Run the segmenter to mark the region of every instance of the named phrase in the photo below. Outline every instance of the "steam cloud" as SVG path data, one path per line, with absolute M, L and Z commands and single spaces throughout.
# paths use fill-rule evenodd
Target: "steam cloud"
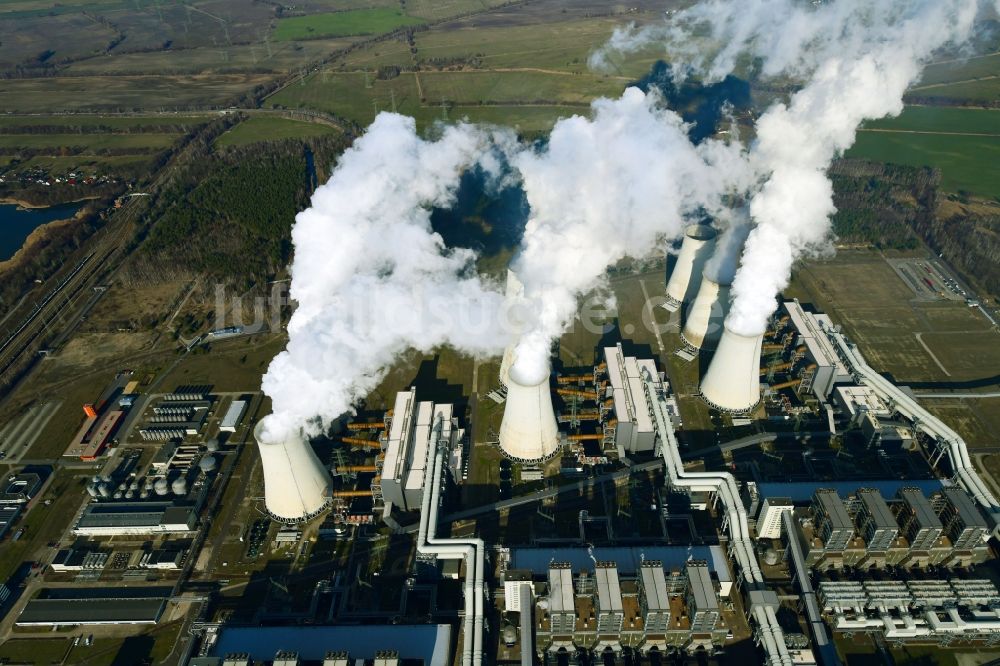
M 496 152 L 503 152 L 525 191 L 532 212 L 513 268 L 524 285 L 524 320 L 511 376 L 530 385 L 545 380 L 551 344 L 574 318 L 578 296 L 600 286 L 607 267 L 627 256 L 642 257 L 662 251 L 663 244 L 678 237 L 687 223 L 708 213 L 718 219 L 724 233 L 706 270 L 723 283 L 733 276 L 733 303 L 726 326 L 746 336 L 762 332 L 797 258 L 829 249 L 832 186 L 825 173 L 831 161 L 852 144 L 862 121 L 901 112 L 903 94 L 936 48 L 968 38 L 983 0 L 840 0 L 814 5 L 796 0 L 704 0 L 655 27 L 621 30 L 590 60 L 595 67 L 606 63 L 618 52 L 631 52 L 653 43 L 664 43 L 680 76 L 699 71 L 708 82 L 721 80 L 742 62 L 755 61 L 763 77 L 790 76 L 806 82 L 786 103 L 776 103 L 759 118 L 752 147 L 709 139 L 694 146 L 679 115 L 660 106 L 660 96 L 630 87 L 620 99 L 594 101 L 591 119 L 576 116 L 557 123 L 543 148 L 517 146 L 509 134 L 460 125 L 446 129 L 437 142 L 417 138 L 412 119 L 383 113 L 343 157 L 330 182 L 315 192 L 312 208 L 296 216 L 291 295 L 299 304 L 289 324 L 289 348 L 274 359 L 262 384 L 275 406 L 262 431 L 266 440 L 292 436 L 302 426 L 312 435 L 373 389 L 396 355 L 410 347 L 425 351 L 446 343 L 469 354 L 497 354 L 509 340 L 496 319 L 504 298 L 472 271 L 473 252 L 447 249 L 430 227 L 428 207 L 452 204 L 462 170 L 476 164 L 499 175 Z M 444 312 L 478 318 L 479 326 L 449 321 Z M 750 201 L 745 213 L 727 208 L 734 196 Z
M 757 138 L 747 158 L 763 184 L 752 193 L 750 212 L 754 227 L 748 237 L 732 290 L 734 302 L 726 324 L 736 332 L 751 335 L 762 332 L 776 305 L 775 296 L 787 285 L 795 259 L 829 249 L 830 217 L 834 212 L 832 185 L 824 173 L 832 160 L 852 145 L 861 121 L 900 113 L 904 91 L 919 77 L 922 66 L 936 49 L 968 38 L 981 3 L 976 0 L 838 0 L 813 6 L 794 0 L 751 0 L 739 3 L 707 0 L 674 15 L 667 24 L 637 30 L 633 28 L 617 31 L 606 47 L 593 55 L 590 62 L 600 68 L 616 52 L 631 52 L 657 41 L 664 42 L 671 56 L 715 81 L 732 72 L 744 56 L 758 57 L 763 76 L 789 75 L 809 80 L 787 103 L 774 104 L 757 122 Z
M 511 375 L 518 383 L 537 384 L 548 375 L 550 346 L 577 314 L 577 297 L 599 285 L 608 267 L 625 256 L 643 257 L 662 250 L 663 243 L 681 235 L 688 216 L 700 211 L 722 213 L 724 194 L 747 187 L 749 174 L 739 145 L 708 140 L 696 146 L 688 138 L 686 126 L 678 114 L 662 108 L 658 94 L 628 88 L 619 100 L 599 99 L 592 104 L 592 119 L 577 116 L 557 122 L 544 149 L 522 151 L 510 159 L 520 174 L 531 212 L 513 269 L 523 283 L 530 317 L 516 350 Z
M 418 138 L 413 119 L 384 112 L 342 157 L 329 182 L 315 191 L 311 208 L 298 214 L 291 234 L 295 247 L 290 295 L 298 305 L 289 322 L 287 349 L 274 358 L 263 380 L 262 388 L 273 400 L 273 413 L 265 419 L 261 434 L 266 441 L 280 441 L 304 428 L 307 435 L 319 434 L 328 423 L 350 409 L 354 401 L 372 391 L 398 354 L 410 348 L 427 351 L 445 343 L 470 354 L 496 354 L 508 341 L 495 321 L 504 299 L 497 289 L 476 277 L 471 250 L 446 249 L 440 236 L 430 229 L 430 207 L 452 204 L 462 171 L 476 163 L 489 173 L 498 169 L 493 147 L 513 139 L 464 124 L 446 128 L 437 142 Z

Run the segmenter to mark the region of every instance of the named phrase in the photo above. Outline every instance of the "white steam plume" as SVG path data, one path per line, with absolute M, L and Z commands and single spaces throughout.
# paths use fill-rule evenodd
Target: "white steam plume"
M 748 174 L 740 145 L 708 140 L 697 146 L 691 144 L 680 116 L 659 106 L 660 96 L 629 87 L 619 100 L 599 99 L 592 104 L 592 119 L 577 116 L 557 122 L 544 149 L 524 151 L 511 160 L 520 172 L 531 212 L 513 269 L 523 283 L 531 317 L 516 350 L 512 376 L 518 382 L 536 384 L 546 376 L 551 342 L 561 335 L 576 313 L 577 297 L 599 285 L 608 267 L 625 256 L 642 257 L 662 252 L 663 243 L 681 235 L 688 217 L 703 212 L 713 213 L 723 209 L 722 194 L 748 186 Z
M 795 0 L 750 0 L 741 3 L 707 0 L 675 15 L 667 26 L 619 32 L 592 60 L 597 63 L 611 51 L 632 51 L 658 39 L 664 40 L 671 56 L 703 73 L 710 81 L 732 72 L 743 57 L 758 57 L 764 76 L 785 74 L 809 79 L 787 104 L 775 104 L 757 122 L 757 139 L 750 152 L 749 161 L 763 183 L 752 195 L 750 211 L 755 227 L 748 238 L 732 290 L 734 303 L 726 324 L 737 332 L 750 335 L 762 332 L 776 304 L 775 297 L 788 283 L 794 261 L 805 254 L 829 250 L 830 217 L 834 212 L 831 183 L 824 173 L 833 159 L 853 144 L 858 126 L 865 120 L 900 113 L 903 95 L 936 49 L 969 38 L 980 3 L 976 0 L 835 0 L 814 6 Z
M 503 298 L 498 291 L 475 276 L 472 251 L 445 248 L 442 238 L 431 230 L 429 207 L 452 204 L 462 171 L 476 163 L 492 169 L 491 141 L 496 137 L 466 124 L 446 128 L 437 142 L 418 138 L 413 119 L 384 112 L 341 158 L 330 180 L 314 192 L 311 208 L 298 214 L 291 234 L 295 247 L 290 295 L 298 303 L 289 323 L 287 349 L 274 358 L 261 385 L 273 404 L 273 413 L 267 417 L 260 435 L 269 442 L 295 435 L 301 427 L 308 435 L 320 433 L 328 423 L 350 409 L 356 399 L 370 393 L 398 354 L 410 348 L 426 351 L 445 343 L 470 354 L 498 353 L 507 341 L 496 321 Z
M 714 282 L 723 285 L 731 285 L 738 267 L 740 255 L 747 237 L 751 230 L 751 223 L 748 211 L 744 208 L 732 210 L 728 215 L 721 216 L 717 221 L 722 230 L 717 241 L 712 255 L 705 264 L 703 274 Z

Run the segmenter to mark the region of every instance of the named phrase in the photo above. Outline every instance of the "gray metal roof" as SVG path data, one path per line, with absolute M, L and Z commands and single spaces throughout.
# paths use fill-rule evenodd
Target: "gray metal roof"
M 647 607 L 649 611 L 669 610 L 670 607 L 663 566 L 659 561 L 644 562 L 640 570 L 640 577 Z
M 898 496 L 903 500 L 913 513 L 918 525 L 922 528 L 935 528 L 942 529 L 943 526 L 939 518 L 934 511 L 929 499 L 917 488 L 907 487 L 899 490 Z
M 961 489 L 957 488 L 946 488 L 944 493 L 962 519 L 966 527 L 980 527 L 988 530 L 988 526 L 985 518 L 975 505 L 968 493 Z
M 16 621 L 17 625 L 64 625 L 87 624 L 116 624 L 157 623 L 165 608 L 167 602 L 162 599 L 33 599 L 28 602 Z
M 555 563 L 549 570 L 549 606 L 550 612 L 575 612 L 574 595 L 572 576 L 572 570 L 568 563 Z
M 655 560 L 661 561 L 666 569 L 681 569 L 689 559 L 707 560 L 712 571 L 722 581 L 732 581 L 725 549 L 719 546 L 639 546 L 633 547 L 515 547 L 510 549 L 510 568 L 528 570 L 537 575 L 545 574 L 553 563 L 564 562 L 569 563 L 573 571 L 592 570 L 595 561 L 615 561 L 620 575 L 630 576 L 637 575 L 644 561 Z
M 835 490 L 826 488 L 822 488 L 815 491 L 816 497 L 822 509 L 829 518 L 833 527 L 835 528 L 853 529 L 853 524 L 841 498 Z
M 864 505 L 867 511 L 879 529 L 898 529 L 898 525 L 886 502 L 879 491 L 875 489 L 866 488 L 858 491 L 858 496 Z
M 686 569 L 691 589 L 696 606 L 699 611 L 708 610 L 718 610 L 719 606 L 706 561 L 693 561 L 688 563 Z
M 880 491 L 884 497 L 893 497 L 901 487 L 916 487 L 928 495 L 950 485 L 950 482 L 937 479 L 886 479 L 880 480 L 845 481 L 840 482 L 828 481 L 822 481 L 822 487 L 833 489 L 842 497 L 852 494 L 860 487 L 874 488 Z M 818 485 L 814 480 L 803 482 L 762 482 L 757 484 L 758 493 L 761 498 L 770 497 L 788 497 L 797 502 L 806 502 L 810 501 Z
M 601 611 L 619 612 L 623 609 L 620 583 L 617 568 L 613 563 L 602 563 L 595 566 L 595 573 L 598 601 L 598 606 Z
M 422 659 L 425 665 L 451 663 L 451 626 L 446 624 L 414 625 L 388 625 L 373 625 L 284 627 L 224 627 L 220 629 L 218 640 L 212 648 L 209 656 L 224 656 L 233 652 L 248 653 L 255 663 L 273 660 L 278 650 L 295 650 L 302 660 L 321 661 L 329 650 L 344 650 L 354 658 L 371 658 L 379 650 L 395 650 L 401 659 L 414 660 Z

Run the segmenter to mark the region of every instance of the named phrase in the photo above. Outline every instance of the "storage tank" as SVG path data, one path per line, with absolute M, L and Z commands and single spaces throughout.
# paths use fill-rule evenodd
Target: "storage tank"
M 681 338 L 689 345 L 698 349 L 714 349 L 717 345 L 724 326 L 724 321 L 729 309 L 730 285 L 722 285 L 706 276 L 703 276 L 699 290 L 688 312 L 686 321 L 681 333 Z
M 757 405 L 760 399 L 759 367 L 763 333 L 749 336 L 736 333 L 726 325 L 724 329 L 716 351 L 712 358 L 708 369 L 701 381 L 701 393 L 706 402 L 721 410 L 729 412 L 747 412 Z
M 113 496 L 113 499 L 121 499 L 123 495 L 122 491 L 118 490 L 117 492 L 116 490 Z
M 106 498 L 111 495 L 111 491 L 109 487 L 106 483 L 102 483 L 97 487 L 98 493 L 101 497 Z
M 165 478 L 161 478 L 156 480 L 154 484 L 154 492 L 159 496 L 164 496 L 168 494 L 169 486 L 168 482 Z
M 207 451 L 213 453 L 218 451 L 220 446 L 218 438 L 211 438 L 206 444 Z
M 187 491 L 187 480 L 182 476 L 177 478 L 173 481 L 171 485 L 171 489 L 174 494 L 178 496 L 182 496 L 186 495 Z
M 213 456 L 209 455 L 205 455 L 200 459 L 199 464 L 199 468 L 203 473 L 207 473 L 215 469 L 216 465 L 216 460 Z
M 672 311 L 676 311 L 682 303 L 691 301 L 699 289 L 704 265 L 713 252 L 717 235 L 715 229 L 707 225 L 697 224 L 687 227 L 680 251 L 666 287 L 666 302 L 663 306 Z
M 98 494 L 98 492 L 97 487 L 93 484 L 89 484 L 87 487 L 87 491 L 90 496 L 95 498 Z
M 525 462 L 534 462 L 551 458 L 559 449 L 559 433 L 552 403 L 548 371 L 540 382 L 532 384 L 519 382 L 515 372 L 507 372 L 507 393 L 504 413 L 501 424 L 499 436 L 500 448 L 512 459 Z
M 327 505 L 330 489 L 330 476 L 301 432 L 281 442 L 266 442 L 261 440 L 260 433 L 265 421 L 261 420 L 253 430 L 261 457 L 265 486 L 265 507 L 272 517 L 281 522 L 292 523 L 309 519 L 323 510 Z

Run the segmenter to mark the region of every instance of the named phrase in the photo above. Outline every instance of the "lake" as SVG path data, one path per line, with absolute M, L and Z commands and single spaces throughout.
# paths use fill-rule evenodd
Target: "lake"
M 0 261 L 10 259 L 23 245 L 29 234 L 36 228 L 44 224 L 54 221 L 73 217 L 83 204 L 78 202 L 43 208 L 18 210 L 18 204 L 0 204 Z

